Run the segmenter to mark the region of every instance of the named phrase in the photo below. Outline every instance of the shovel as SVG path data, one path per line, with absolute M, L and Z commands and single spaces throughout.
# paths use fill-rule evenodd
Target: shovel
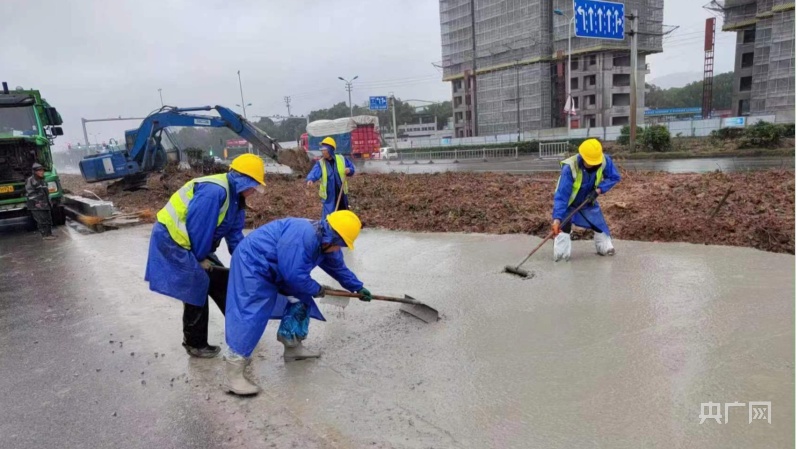
M 374 300 L 401 303 L 400 310 L 422 320 L 427 323 L 437 322 L 439 319 L 439 314 L 437 310 L 407 295 L 403 298 L 375 295 L 371 296 Z M 340 290 L 327 289 L 325 295 L 352 298 L 361 298 L 361 294 Z
M 519 276 L 525 279 L 528 279 L 534 277 L 534 273 L 520 268 L 523 264 L 527 262 L 531 256 L 541 248 L 541 247 L 549 240 L 556 236 L 552 230 L 543 240 L 543 241 L 528 254 L 525 259 L 516 266 L 505 265 L 504 272 Z M 595 198 L 588 197 L 562 221 L 561 226 L 563 226 L 569 222 L 575 214 L 591 201 L 595 200 Z

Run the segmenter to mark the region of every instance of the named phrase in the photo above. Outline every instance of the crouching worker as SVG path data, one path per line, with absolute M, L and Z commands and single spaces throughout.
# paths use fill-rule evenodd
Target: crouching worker
M 151 290 L 177 299 L 184 302 L 183 323 L 183 346 L 190 356 L 202 358 L 215 357 L 220 351 L 220 347 L 208 344 L 209 305 L 207 299 L 209 295 L 224 314 L 227 289 L 227 273 L 220 270 L 212 270 L 212 266 L 223 266 L 214 253 L 223 237 L 226 241 L 229 252 L 233 254 L 244 237 L 242 232 L 245 222 L 245 198 L 257 191 L 263 191 L 264 181 L 264 165 L 260 158 L 252 154 L 244 154 L 232 160 L 229 173 L 207 176 L 191 180 L 173 194 L 165 207 L 157 213 L 157 222 L 152 229 L 145 279 L 149 284 Z
M 597 254 L 611 256 L 615 254 L 610 235 L 610 231 L 596 199 L 600 195 L 605 194 L 619 182 L 621 178 L 610 156 L 604 154 L 601 143 L 595 139 L 587 139 L 579 147 L 578 154 L 561 162 L 562 170 L 554 196 L 552 231 L 556 236 L 554 243 L 554 261 L 569 260 L 571 253 L 571 227 L 572 223 L 580 227 L 591 229 L 595 232 L 594 240 Z M 571 221 L 561 226 L 563 220 L 577 207 L 589 198 L 589 203 L 573 216 Z
M 225 391 L 240 395 L 256 395 L 261 389 L 244 376 L 244 370 L 270 319 L 282 319 L 277 338 L 284 346 L 284 357 L 286 361 L 316 358 L 321 354 L 306 349 L 302 344 L 308 333 L 309 318 L 325 321 L 313 298 L 325 296 L 325 288 L 311 278 L 310 273 L 317 265 L 349 291 L 360 293 L 366 302 L 373 298 L 361 281 L 345 265 L 341 249 L 345 246 L 352 250 L 361 229 L 360 219 L 352 211 L 338 211 L 330 214 L 322 222 L 298 218 L 286 218 L 270 222 L 249 234 L 238 247 L 232 258 L 227 296 L 225 334 L 228 347 L 225 366 Z

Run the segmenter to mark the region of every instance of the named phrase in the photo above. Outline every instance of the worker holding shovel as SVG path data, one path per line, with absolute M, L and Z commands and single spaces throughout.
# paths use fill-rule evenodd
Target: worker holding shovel
M 609 229 L 596 199 L 600 195 L 605 194 L 622 180 L 610 156 L 604 154 L 601 143 L 595 139 L 587 139 L 579 147 L 578 154 L 561 162 L 562 169 L 554 197 L 552 232 L 556 235 L 554 245 L 554 261 L 569 260 L 571 253 L 571 238 L 570 233 L 572 223 L 580 227 L 591 229 L 595 232 L 594 239 L 597 254 L 611 256 L 616 253 L 612 243 Z M 587 202 L 573 217 L 571 221 L 563 224 L 563 218 L 569 216 L 572 211 L 587 200 Z
M 223 237 L 226 241 L 229 251 L 232 255 L 244 237 L 242 232 L 245 219 L 245 199 L 256 191 L 263 192 L 265 168 L 262 160 L 253 154 L 245 154 L 233 159 L 228 173 L 207 176 L 191 180 L 171 196 L 165 207 L 158 212 L 157 219 L 152 231 L 145 277 L 151 290 L 184 301 L 183 326 L 183 346 L 190 356 L 204 358 L 215 357 L 220 351 L 220 346 L 208 345 L 209 294 L 224 314 L 227 289 L 227 272 L 211 269 L 222 265 L 214 253 Z
M 319 192 L 322 202 L 322 220 L 335 210 L 349 210 L 348 195 L 348 183 L 347 178 L 353 176 L 355 172 L 355 168 L 351 161 L 341 155 L 336 154 L 336 141 L 331 137 L 326 137 L 321 144 L 322 157 L 314 166 L 306 177 L 307 186 L 311 188 L 314 182 L 320 181 Z
M 371 301 L 372 294 L 345 264 L 341 250 L 342 246 L 354 250 L 354 242 L 361 231 L 361 221 L 352 211 L 339 211 L 329 214 L 322 222 L 298 218 L 286 218 L 270 222 L 249 234 L 239 246 L 232 258 L 227 296 L 225 329 L 228 352 L 225 358 L 225 391 L 240 395 L 255 395 L 261 389 L 244 376 L 244 371 L 269 319 L 282 319 L 276 337 L 284 346 L 284 360 L 289 361 L 320 357 L 319 353 L 308 350 L 301 343 L 308 335 L 309 318 L 325 321 L 313 298 L 325 296 L 325 288 L 310 277 L 311 272 L 317 265 L 350 292 L 357 292 L 361 300 Z

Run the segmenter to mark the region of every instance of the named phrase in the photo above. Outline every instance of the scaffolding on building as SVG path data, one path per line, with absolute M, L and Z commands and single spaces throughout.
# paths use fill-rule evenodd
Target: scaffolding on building
M 562 96 L 565 86 L 563 60 L 556 57 L 567 52 L 568 20 L 555 19 L 554 9 L 572 10 L 573 0 L 440 0 L 443 80 L 452 82 L 453 107 L 455 116 L 455 130 L 463 137 L 469 136 L 471 127 L 476 125 L 472 135 L 517 133 L 519 114 L 522 131 L 544 129 L 563 125 L 562 108 L 565 102 Z M 639 51 L 643 55 L 662 51 L 663 0 L 624 0 L 626 11 L 639 10 L 642 18 L 639 23 Z M 630 40 L 614 41 L 572 37 L 572 55 L 598 54 L 601 58 L 607 53 L 628 59 Z M 601 70 L 613 70 L 611 62 Z M 469 88 L 476 78 L 475 89 Z
M 715 0 L 706 8 L 723 13 L 724 19 L 723 31 L 738 32 L 737 45 L 751 45 L 747 38 L 751 32 L 754 37 L 753 71 L 750 80 L 741 78 L 736 79 L 739 90 L 747 92 L 750 85 L 750 114 L 774 114 L 779 117 L 778 121 L 794 121 L 795 105 L 795 8 L 794 1 L 786 0 Z

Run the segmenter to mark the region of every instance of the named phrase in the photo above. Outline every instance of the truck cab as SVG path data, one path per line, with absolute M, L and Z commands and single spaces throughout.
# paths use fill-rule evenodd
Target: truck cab
M 52 212 L 54 225 L 62 225 L 66 221 L 62 204 L 63 190 L 53 162 L 51 147 L 54 138 L 64 134 L 60 127 L 62 120 L 58 112 L 45 101 L 37 90 L 27 90 L 20 88 L 11 91 L 4 81 L 0 93 L 0 220 L 7 221 L 29 222 L 25 184 L 27 178 L 32 175 L 32 165 L 37 162 L 45 167 L 45 179 L 47 183 L 53 208 Z

